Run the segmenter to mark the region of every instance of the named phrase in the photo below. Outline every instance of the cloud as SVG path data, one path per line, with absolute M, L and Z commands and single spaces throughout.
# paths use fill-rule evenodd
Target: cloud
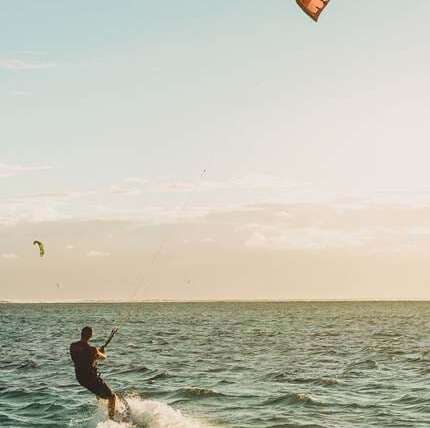
M 138 188 L 134 186 L 122 185 L 112 185 L 110 188 L 110 193 L 118 195 L 137 195 L 141 194 L 141 190 Z
M 263 233 L 256 231 L 254 231 L 250 237 L 245 241 L 245 246 L 253 248 L 254 247 L 259 248 L 257 247 L 262 247 L 264 248 L 270 246 L 269 240 L 267 238 Z
M 94 199 L 97 197 L 97 192 L 93 191 L 78 192 L 76 191 L 67 191 L 63 192 L 48 192 L 23 194 L 0 199 L 0 224 L 8 225 L 12 225 L 20 223 L 34 223 L 69 220 L 81 220 L 97 218 L 100 212 L 95 209 Z M 14 171 L 15 175 L 18 172 Z
M 95 195 L 98 193 L 95 191 L 87 191 L 83 192 L 73 191 L 67 191 L 63 192 L 53 192 L 35 193 L 23 194 L 16 197 L 14 201 L 33 200 L 37 201 L 46 200 L 58 201 L 69 200 L 73 200 Z
M 173 192 L 189 192 L 193 191 L 200 192 L 222 190 L 241 190 L 286 189 L 295 190 L 300 188 L 297 183 L 269 174 L 250 174 L 242 176 L 231 177 L 224 180 L 212 180 L 207 178 L 208 173 L 204 170 L 205 173 L 193 179 L 163 178 L 152 180 L 141 177 L 130 177 L 125 179 L 118 187 L 125 188 L 132 186 L 143 191 L 164 193 Z
M 54 167 L 47 165 L 11 165 L 3 163 L 0 163 L 0 178 L 11 177 L 28 173 L 50 170 Z
M 215 243 L 216 241 L 216 239 L 211 237 L 204 237 L 206 238 L 202 238 L 201 241 L 203 243 Z
M 103 252 L 95 250 L 92 250 L 87 253 L 88 258 L 89 257 L 106 257 L 110 256 L 110 253 L 106 252 Z
M 392 222 L 392 212 L 399 213 L 398 219 L 412 215 L 414 208 L 430 209 L 430 191 L 411 194 L 399 189 L 375 191 L 375 197 L 368 193 L 357 193 L 341 194 L 334 192 L 324 192 L 316 186 L 304 183 L 299 184 L 285 178 L 264 174 L 251 174 L 218 180 L 209 180 L 210 173 L 201 177 L 194 173 L 194 179 L 161 177 L 157 178 L 131 177 L 95 188 L 59 189 L 44 188 L 33 193 L 19 194 L 0 200 L 0 224 L 13 224 L 31 222 L 77 220 L 101 220 L 136 221 L 151 225 L 181 223 L 196 221 L 206 222 L 219 221 L 238 226 L 238 221 L 277 225 L 282 230 L 286 228 L 316 228 L 317 231 L 307 230 L 307 235 L 318 235 L 317 241 L 330 240 L 318 229 L 331 230 L 330 237 L 339 242 L 345 241 L 343 235 L 335 236 L 335 230 L 351 232 L 365 218 L 371 228 L 385 225 L 388 217 Z M 0 177 L 8 177 L 50 169 L 52 166 L 36 165 L 11 165 L 0 162 Z M 280 245 L 279 241 L 266 234 L 265 239 Z M 406 204 L 410 196 L 409 202 L 421 200 L 423 204 Z M 421 225 L 421 217 L 414 224 Z
M 0 58 L 0 69 L 15 71 L 32 70 L 44 69 L 51 68 L 56 66 L 56 64 L 52 62 L 42 62 L 31 60 L 15 58 Z
M 265 226 L 260 226 L 259 229 L 253 231 L 250 237 L 244 242 L 247 247 L 274 249 L 299 250 L 315 250 L 343 248 L 354 248 L 366 246 L 372 239 L 366 231 L 350 231 L 312 227 L 286 229 L 282 230 L 275 227 Z
M 194 174 L 194 178 L 176 177 L 162 177 L 149 179 L 144 177 L 129 177 L 111 186 L 109 193 L 135 196 L 142 195 L 158 195 L 166 199 L 182 193 L 192 194 L 193 201 L 200 197 L 212 198 L 212 200 L 220 200 L 218 195 L 229 198 L 224 207 L 234 200 L 238 201 L 238 205 L 265 202 L 283 204 L 330 204 L 337 207 L 339 211 L 354 209 L 360 210 L 372 205 L 400 205 L 410 207 L 423 207 L 430 206 L 430 188 L 410 189 L 390 188 L 357 188 L 346 191 L 329 189 L 315 183 L 305 181 L 299 182 L 286 177 L 263 173 L 255 173 L 215 179 L 211 175 L 211 170 L 205 174 L 200 175 Z M 218 192 L 217 199 L 211 196 Z M 188 196 L 183 196 L 185 201 Z
M 19 257 L 14 253 L 5 253 L 1 254 L 1 256 L 2 258 L 12 260 L 12 259 L 16 259 Z
M 122 194 L 140 194 L 144 192 L 157 193 L 165 193 L 188 192 L 197 190 L 201 187 L 201 183 L 185 180 L 159 179 L 151 180 L 140 177 L 131 177 L 123 180 L 120 184 L 112 185 L 110 189 L 111 193 Z
M 123 181 L 126 183 L 137 184 L 141 185 L 145 185 L 149 183 L 149 181 L 150 180 L 139 177 L 128 177 Z

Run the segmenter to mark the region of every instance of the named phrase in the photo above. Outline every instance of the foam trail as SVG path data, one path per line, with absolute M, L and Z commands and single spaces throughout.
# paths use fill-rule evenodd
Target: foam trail
M 143 400 L 137 397 L 130 397 L 126 399 L 130 409 L 131 422 L 118 422 L 106 420 L 107 416 L 106 411 L 103 411 L 105 421 L 97 423 L 97 428 L 135 428 L 139 427 L 152 428 L 211 428 L 211 426 L 199 421 L 194 420 L 184 415 L 178 410 L 174 409 L 165 403 L 153 400 Z

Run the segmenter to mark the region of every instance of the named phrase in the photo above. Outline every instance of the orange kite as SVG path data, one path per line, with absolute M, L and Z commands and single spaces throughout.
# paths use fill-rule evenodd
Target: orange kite
M 297 3 L 305 13 L 309 16 L 316 22 L 317 22 L 320 15 L 325 8 L 328 4 L 330 0 L 296 0 Z

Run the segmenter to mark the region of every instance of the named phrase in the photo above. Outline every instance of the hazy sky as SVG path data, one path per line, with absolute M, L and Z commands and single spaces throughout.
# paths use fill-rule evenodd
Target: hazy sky
M 249 0 L 113 1 L 4 0 L 0 16 L 0 299 L 138 299 L 308 298 L 430 298 L 430 144 L 430 83 L 429 26 L 430 2 L 396 0 L 332 1 L 317 25 L 302 13 L 293 0 Z M 47 257 L 40 261 L 31 240 L 42 239 L 47 245 Z

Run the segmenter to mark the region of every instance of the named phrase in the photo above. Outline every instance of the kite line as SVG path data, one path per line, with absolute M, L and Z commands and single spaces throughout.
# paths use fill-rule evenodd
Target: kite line
M 174 237 L 174 234 L 168 234 L 160 243 L 156 250 L 154 252 L 151 258 L 149 265 L 142 274 L 142 280 L 138 279 L 138 283 L 130 297 L 126 303 L 132 303 L 136 298 L 141 290 L 149 283 L 145 274 L 150 268 L 155 266 L 160 259 L 163 253 L 163 250 L 166 249 Z M 116 325 L 112 330 L 109 337 L 106 342 L 104 346 L 105 347 L 109 344 L 117 332 L 130 320 L 132 312 L 131 308 L 127 311 L 122 311 L 124 312 L 122 316 L 120 316 Z M 178 212 L 179 215 L 186 210 L 191 202 L 191 197 L 185 200 Z M 200 174 L 198 178 L 199 184 L 203 179 L 207 173 L 207 169 L 203 169 Z

